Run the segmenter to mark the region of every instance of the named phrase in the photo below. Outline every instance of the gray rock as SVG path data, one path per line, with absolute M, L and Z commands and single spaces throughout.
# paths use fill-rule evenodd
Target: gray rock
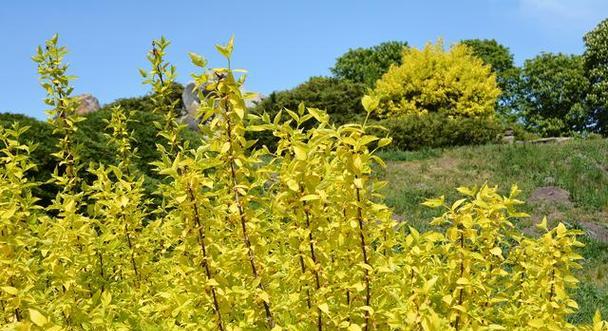
M 192 82 L 186 85 L 182 93 L 182 99 L 184 106 L 185 110 L 185 114 L 181 120 L 188 124 L 188 126 L 194 129 L 197 128 L 196 116 L 200 102 L 197 94 L 195 90 L 195 84 Z
M 101 107 L 100 106 L 99 100 L 97 98 L 90 94 L 83 94 L 76 97 L 79 99 L 80 104 L 77 110 L 76 109 L 77 114 L 82 115 L 84 115 L 98 111 Z
M 188 124 L 189 127 L 196 129 L 198 124 L 197 119 L 197 114 L 200 103 L 200 100 L 198 96 L 198 92 L 195 88 L 195 83 L 190 81 L 184 88 L 182 95 L 182 99 L 184 106 L 185 114 L 181 120 Z M 255 94 L 257 95 L 253 98 L 246 100 L 246 107 L 250 108 L 256 105 L 262 100 L 262 96 L 259 94 Z

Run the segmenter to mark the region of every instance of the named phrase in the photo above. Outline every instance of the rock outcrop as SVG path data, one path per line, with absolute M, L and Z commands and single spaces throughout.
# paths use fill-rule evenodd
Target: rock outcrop
M 101 107 L 100 106 L 99 100 L 97 98 L 90 94 L 83 94 L 78 96 L 80 103 L 80 104 L 76 112 L 80 115 L 84 115 L 98 111 Z
M 182 99 L 184 106 L 184 112 L 185 114 L 182 118 L 183 121 L 188 124 L 188 126 L 194 129 L 197 128 L 197 124 L 196 116 L 200 102 L 197 91 L 195 89 L 195 83 L 190 81 L 184 88 L 182 95 Z M 255 98 L 250 99 L 246 100 L 246 107 L 250 108 L 254 106 L 262 100 L 261 94 L 256 94 Z

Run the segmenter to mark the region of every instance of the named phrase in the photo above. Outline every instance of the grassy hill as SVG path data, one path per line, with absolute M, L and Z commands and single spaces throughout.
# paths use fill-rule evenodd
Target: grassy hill
M 429 228 L 428 222 L 438 211 L 419 205 L 425 199 L 445 195 L 447 201 L 455 201 L 458 196 L 455 187 L 489 184 L 498 185 L 506 195 L 512 184 L 517 184 L 522 191 L 521 199 L 529 202 L 523 207 L 532 217 L 520 220 L 517 227 L 533 236 L 534 223 L 546 216 L 553 222 L 561 221 L 572 227 L 578 227 L 586 232 L 582 254 L 586 259 L 579 274 L 582 281 L 575 295 L 581 309 L 571 319 L 575 321 L 590 321 L 596 308 L 601 308 L 604 316 L 608 316 L 608 139 L 574 140 L 557 144 L 526 144 L 471 146 L 442 150 L 431 150 L 415 152 L 387 151 L 381 153 L 388 166 L 378 172 L 388 182 L 385 191 L 388 205 L 394 208 L 396 218 L 404 219 L 417 228 L 424 230 Z

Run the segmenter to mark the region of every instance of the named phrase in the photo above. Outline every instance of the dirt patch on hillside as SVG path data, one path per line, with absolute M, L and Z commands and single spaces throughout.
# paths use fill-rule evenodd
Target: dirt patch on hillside
M 522 231 L 527 234 L 533 236 L 537 236 L 541 234 L 540 230 L 534 226 L 541 222 L 543 217 L 547 217 L 549 229 L 561 222 L 571 226 L 578 224 L 586 233 L 591 238 L 603 242 L 608 242 L 608 212 L 589 212 L 576 207 L 570 199 L 570 193 L 564 189 L 554 186 L 539 187 L 531 194 L 527 201 L 533 208 L 533 212 L 528 223 L 523 227 Z
M 528 199 L 528 203 L 536 205 L 545 205 L 552 204 L 550 205 L 572 206 L 572 203 L 570 199 L 570 193 L 564 189 L 554 186 L 547 186 L 545 187 L 540 187 L 533 191 Z
M 604 220 L 604 222 L 590 221 L 584 221 L 582 220 L 578 222 L 586 232 L 588 236 L 596 240 L 603 242 L 608 243 L 608 213 L 601 213 L 600 217 Z

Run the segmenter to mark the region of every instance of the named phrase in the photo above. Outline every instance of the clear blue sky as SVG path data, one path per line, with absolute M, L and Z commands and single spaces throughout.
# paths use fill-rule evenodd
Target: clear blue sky
M 510 48 L 519 64 L 542 51 L 572 53 L 581 53 L 583 49 L 582 35 L 608 16 L 608 0 L 469 0 L 371 1 L 347 0 L 203 1 L 113 1 L 11 1 L 0 3 L 0 112 L 22 113 L 44 119 L 43 91 L 38 84 L 35 64 L 30 60 L 37 46 L 56 32 L 60 34 L 60 42 L 69 48 L 70 73 L 79 77 L 74 83 L 76 93 L 93 93 L 103 105 L 117 98 L 146 94 L 148 88 L 142 85 L 137 69 L 147 65 L 145 58 L 152 39 L 164 35 L 172 41 L 168 58 L 177 66 L 180 82 L 187 82 L 192 69 L 186 52 L 194 51 L 208 58 L 212 66 L 224 65 L 214 50 L 214 44 L 226 41 L 233 33 L 236 38 L 233 64 L 249 71 L 247 89 L 267 94 L 275 90 L 291 88 L 313 75 L 327 75 L 336 58 L 350 48 L 365 47 L 389 40 L 406 41 L 417 48 L 442 36 L 448 44 L 467 38 L 493 38 Z

